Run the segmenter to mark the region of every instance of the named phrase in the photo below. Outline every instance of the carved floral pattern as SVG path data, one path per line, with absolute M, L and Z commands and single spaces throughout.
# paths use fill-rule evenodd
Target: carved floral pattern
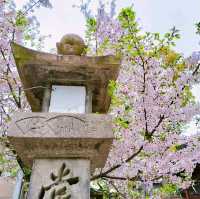
M 74 116 L 68 115 L 58 115 L 49 119 L 42 116 L 35 116 L 23 118 L 15 122 L 16 125 L 20 130 L 23 134 L 35 134 L 33 133 L 45 134 L 50 132 L 54 132 L 57 136 L 57 134 L 61 135 L 70 134 L 74 132 L 79 132 L 84 130 L 87 128 L 87 124 L 84 120 Z

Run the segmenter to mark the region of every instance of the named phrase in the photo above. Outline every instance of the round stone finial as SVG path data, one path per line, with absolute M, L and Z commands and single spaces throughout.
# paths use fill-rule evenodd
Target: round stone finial
M 58 54 L 67 55 L 79 55 L 83 54 L 84 50 L 86 46 L 83 39 L 79 36 L 75 34 L 67 34 L 63 36 L 60 42 L 56 43 L 57 49 Z

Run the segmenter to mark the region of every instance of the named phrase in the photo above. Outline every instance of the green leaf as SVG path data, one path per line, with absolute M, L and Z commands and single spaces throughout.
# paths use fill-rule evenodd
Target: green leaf
M 117 85 L 116 81 L 112 80 L 109 81 L 108 90 L 108 95 L 112 97 L 114 94 L 117 88 Z
M 25 14 L 24 16 L 20 10 L 17 14 L 16 21 L 16 23 L 15 21 L 16 26 L 20 27 L 24 27 L 28 25 L 28 20 L 25 16 Z
M 161 192 L 169 194 L 172 194 L 177 192 L 177 186 L 173 184 L 165 184 L 161 187 L 160 191 L 161 189 Z
M 129 126 L 129 121 L 120 117 L 116 117 L 118 118 L 115 118 L 115 123 L 120 126 L 120 127 L 125 128 L 127 129 Z

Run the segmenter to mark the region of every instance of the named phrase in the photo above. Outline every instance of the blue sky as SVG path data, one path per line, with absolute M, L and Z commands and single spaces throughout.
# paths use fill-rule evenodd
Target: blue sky
M 195 33 L 195 29 L 194 24 L 200 20 L 200 0 L 133 0 L 117 0 L 117 10 L 119 10 L 123 7 L 128 6 L 133 4 L 135 8 L 139 22 L 144 30 L 145 31 L 157 32 L 164 33 L 168 30 L 175 25 L 181 32 L 182 38 L 177 44 L 177 51 L 184 53 L 186 57 L 191 54 L 192 51 L 196 51 L 200 49 L 199 43 L 200 39 Z M 77 4 L 81 1 L 77 0 L 51 0 L 53 7 L 51 10 L 45 8 L 41 8 L 35 12 L 35 16 L 36 15 L 41 25 L 40 29 L 42 34 L 48 35 L 51 34 L 51 38 L 46 41 L 46 49 L 50 49 L 55 47 L 55 43 L 66 33 L 76 33 L 83 37 L 85 28 L 84 25 L 85 21 L 82 15 L 78 9 L 72 7 L 73 4 Z M 18 7 L 20 8 L 26 0 L 15 0 Z M 96 0 L 93 0 L 93 1 L 95 5 Z

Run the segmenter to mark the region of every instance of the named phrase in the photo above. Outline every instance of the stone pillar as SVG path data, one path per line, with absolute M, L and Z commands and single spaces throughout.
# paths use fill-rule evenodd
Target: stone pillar
M 27 167 L 32 168 L 32 173 L 29 192 L 28 199 L 47 199 L 52 198 L 59 199 L 90 199 L 90 173 L 94 171 L 95 168 L 102 168 L 105 164 L 107 157 L 113 138 L 111 120 L 110 116 L 102 114 L 81 114 L 35 113 L 17 113 L 13 118 L 8 131 L 8 137 L 22 161 Z
M 15 179 L 14 179 L 10 177 L 0 177 L 0 199 L 11 199 L 12 197 L 13 191 L 15 187 Z
M 30 199 L 41 199 L 57 198 L 83 199 L 90 199 L 90 161 L 85 159 L 37 159 L 34 160 L 33 169 L 28 197 Z

